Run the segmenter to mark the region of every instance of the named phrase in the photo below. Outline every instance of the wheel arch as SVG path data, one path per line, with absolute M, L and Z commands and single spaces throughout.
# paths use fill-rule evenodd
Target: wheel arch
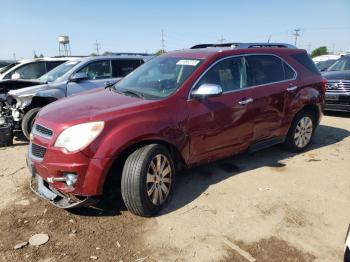
M 307 111 L 313 114 L 315 118 L 316 123 L 317 125 L 319 124 L 322 113 L 321 109 L 319 108 L 321 107 L 316 104 L 310 104 L 306 105 L 300 109 L 297 113 L 299 113 L 301 111 Z
M 46 97 L 38 96 L 34 96 L 32 99 L 32 101 L 28 108 L 25 110 L 28 111 L 34 108 L 39 107 L 41 108 L 57 100 L 57 98 L 53 97 Z
M 169 152 L 173 159 L 175 168 L 176 170 L 180 170 L 186 167 L 185 161 L 182 156 L 180 152 L 176 146 L 165 140 L 159 139 L 148 139 L 139 141 L 129 145 L 115 156 L 116 157 L 111 158 L 111 162 L 103 180 L 99 188 L 104 192 L 109 190 L 109 186 L 114 185 L 120 186 L 122 170 L 125 162 L 128 156 L 134 151 L 144 146 L 152 144 L 158 144 L 164 146 Z

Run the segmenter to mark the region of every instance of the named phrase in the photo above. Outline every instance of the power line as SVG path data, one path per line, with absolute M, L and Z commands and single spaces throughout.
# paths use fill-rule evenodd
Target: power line
M 94 44 L 97 56 L 98 54 L 99 56 L 100 48 L 100 43 L 97 42 L 97 39 Z
M 297 46 L 297 40 L 300 35 L 301 37 L 300 31 L 301 33 L 301 29 L 294 29 L 294 33 L 292 34 L 294 37 L 294 45 Z

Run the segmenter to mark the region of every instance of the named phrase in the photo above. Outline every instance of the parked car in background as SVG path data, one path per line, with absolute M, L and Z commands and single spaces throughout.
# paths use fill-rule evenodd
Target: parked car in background
M 342 56 L 340 55 L 321 55 L 323 56 L 318 56 L 313 58 L 312 60 L 313 60 L 317 67 L 321 72 L 327 70 L 329 67 L 330 66 Z
M 143 216 L 152 216 L 166 206 L 174 190 L 176 170 L 209 162 L 248 150 L 254 151 L 282 143 L 296 153 L 308 148 L 321 117 L 324 103 L 325 82 L 305 50 L 296 49 L 289 45 L 268 43 L 256 44 L 227 44 L 222 45 L 198 45 L 193 49 L 166 53 L 153 59 L 140 67 L 113 86 L 79 94 L 48 105 L 39 112 L 35 121 L 28 149 L 27 163 L 32 174 L 31 185 L 32 190 L 58 207 L 69 208 L 90 204 L 97 197 L 102 195 L 107 185 L 117 188 L 110 181 L 121 179 L 121 192 L 126 207 L 135 214 Z
M 45 84 L 38 85 L 10 91 L 7 97 L 7 101 L 0 111 L 0 117 L 5 118 L 7 123 L 11 123 L 13 130 L 22 130 L 23 134 L 29 139 L 29 135 L 31 131 L 34 119 L 39 110 L 50 103 L 62 98 L 85 91 L 104 86 L 107 80 L 116 82 L 131 72 L 140 65 L 152 58 L 152 56 L 126 55 L 114 55 L 112 56 L 103 56 L 76 58 L 61 65 L 39 78 L 38 81 Z
M 1 67 L 0 70 L 0 75 L 11 68 L 17 65 L 18 64 L 20 63 L 18 62 L 15 62 L 8 64 Z
M 15 63 L 15 61 L 5 60 L 0 60 L 0 73 L 2 69 L 10 65 Z
M 325 109 L 335 111 L 345 111 L 350 112 L 350 55 L 344 55 L 332 65 L 328 69 L 322 73 L 327 80 L 326 100 Z
M 35 79 L 43 75 L 51 70 L 57 66 L 69 60 L 69 57 L 55 57 L 51 58 L 40 58 L 29 60 L 23 60 L 22 62 L 15 64 L 7 70 L 1 73 L 0 80 L 15 79 Z

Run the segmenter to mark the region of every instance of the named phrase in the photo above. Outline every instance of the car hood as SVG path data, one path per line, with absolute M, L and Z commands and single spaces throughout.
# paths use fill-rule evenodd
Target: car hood
M 322 73 L 323 77 L 324 77 L 328 80 L 350 80 L 350 70 L 345 70 L 341 71 L 329 71 Z
M 43 121 L 51 125 L 49 126 L 63 124 L 67 126 L 90 121 L 104 121 L 110 118 L 113 119 L 119 115 L 131 113 L 131 108 L 136 111 L 138 106 L 139 106 L 156 102 L 153 100 L 147 100 L 120 94 L 103 88 L 99 88 L 93 90 L 68 97 L 52 103 L 45 107 L 39 112 L 38 119 L 39 122 Z
M 16 90 L 21 89 L 27 87 L 38 86 L 36 85 L 45 84 L 41 81 L 37 80 L 30 80 L 19 79 L 15 80 L 4 80 L 0 81 L 0 93 L 4 93 L 9 91 L 12 90 Z
M 10 90 L 12 91 L 8 92 L 8 95 L 10 95 L 14 97 L 29 96 L 34 95 L 36 92 L 47 89 L 49 86 L 49 84 L 41 84 L 43 85 L 39 85 L 27 87 L 15 90 Z

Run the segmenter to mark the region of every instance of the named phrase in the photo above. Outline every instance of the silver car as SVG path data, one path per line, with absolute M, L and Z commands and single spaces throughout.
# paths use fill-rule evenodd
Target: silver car
M 107 82 L 113 83 L 118 81 L 139 66 L 152 58 L 152 56 L 132 54 L 126 55 L 101 56 L 91 57 L 77 58 L 61 65 L 39 78 L 40 81 L 45 82 L 45 84 L 9 91 L 7 101 L 0 111 L 0 121 L 12 124 L 13 130 L 17 130 L 21 129 L 24 135 L 29 139 L 30 132 L 36 115 L 41 108 L 50 103 L 59 99 L 85 91 L 105 86 Z

